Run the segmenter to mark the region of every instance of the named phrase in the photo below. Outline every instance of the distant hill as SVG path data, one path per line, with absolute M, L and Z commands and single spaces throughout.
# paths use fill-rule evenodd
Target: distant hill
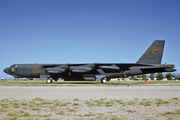
M 180 73 L 171 73 L 175 76 L 180 76 Z

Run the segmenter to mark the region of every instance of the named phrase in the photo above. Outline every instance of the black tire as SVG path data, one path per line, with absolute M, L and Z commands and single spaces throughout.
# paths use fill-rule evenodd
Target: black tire
M 49 84 L 53 82 L 52 79 L 47 79 L 46 82 L 47 83 Z
M 101 78 L 101 83 L 106 84 L 107 82 L 107 78 L 103 78 L 102 80 Z

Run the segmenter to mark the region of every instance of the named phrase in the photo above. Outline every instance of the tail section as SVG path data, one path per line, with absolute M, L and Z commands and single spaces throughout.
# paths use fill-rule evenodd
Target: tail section
M 161 63 L 163 52 L 165 41 L 163 40 L 155 40 L 152 44 L 141 57 L 136 63 L 139 64 L 143 63 L 148 64 L 161 64 Z

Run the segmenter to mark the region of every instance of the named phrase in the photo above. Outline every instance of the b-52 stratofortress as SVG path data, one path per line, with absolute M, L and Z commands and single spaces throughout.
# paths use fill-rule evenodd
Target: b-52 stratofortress
M 57 81 L 60 78 L 65 80 L 63 81 L 100 81 L 101 83 L 105 83 L 111 79 L 112 78 L 117 78 L 145 74 L 163 72 L 172 72 L 176 71 L 173 64 L 161 64 L 161 63 L 163 52 L 165 41 L 163 40 L 155 40 L 152 44 L 140 58 L 136 63 L 101 63 L 79 64 L 15 64 L 9 67 L 4 69 L 4 72 L 15 77 L 16 78 L 28 78 L 31 80 L 34 78 L 41 78 L 42 80 L 46 80 L 47 83 L 52 83 L 53 80 Z

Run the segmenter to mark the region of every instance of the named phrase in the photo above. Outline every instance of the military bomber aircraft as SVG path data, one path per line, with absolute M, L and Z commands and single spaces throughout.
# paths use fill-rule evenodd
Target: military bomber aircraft
M 16 78 L 28 78 L 33 81 L 33 78 L 41 78 L 42 80 L 46 80 L 47 83 L 52 83 L 53 80 L 57 81 L 60 78 L 65 80 L 63 81 L 100 81 L 101 83 L 105 83 L 111 79 L 112 78 L 128 77 L 129 76 L 145 74 L 163 72 L 172 72 L 176 71 L 173 64 L 161 64 L 161 63 L 163 52 L 165 41 L 163 40 L 155 40 L 152 44 L 141 57 L 136 63 L 101 63 L 79 64 L 15 64 L 9 67 L 4 69 L 4 72 L 15 77 Z

